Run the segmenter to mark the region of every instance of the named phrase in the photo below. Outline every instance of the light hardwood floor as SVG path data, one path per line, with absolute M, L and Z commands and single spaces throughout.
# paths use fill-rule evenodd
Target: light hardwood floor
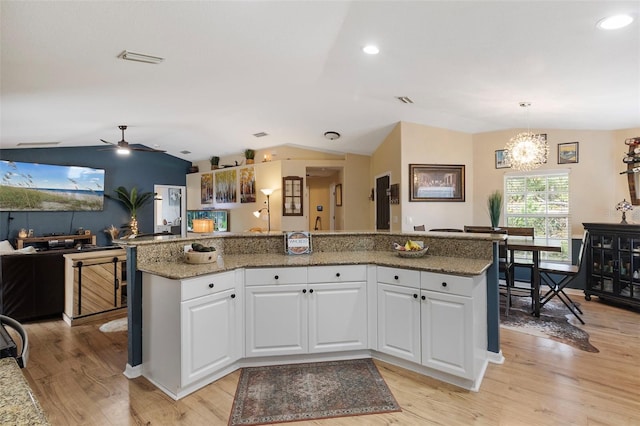
M 378 361 L 380 371 L 403 410 L 399 413 L 351 417 L 296 423 L 318 425 L 533 425 L 640 425 L 640 312 L 606 305 L 595 298 L 590 302 L 582 301 L 586 330 L 600 353 L 587 353 L 555 341 L 508 330 L 501 330 L 502 348 L 506 361 L 503 365 L 490 364 L 479 392 L 469 392 Z M 26 324 L 31 344 L 31 356 L 25 374 L 50 421 L 54 425 L 226 425 L 240 372 L 234 373 L 176 402 L 165 395 L 143 378 L 129 380 L 122 374 L 127 360 L 126 332 L 103 333 L 98 330 L 100 323 L 69 327 L 60 320 Z

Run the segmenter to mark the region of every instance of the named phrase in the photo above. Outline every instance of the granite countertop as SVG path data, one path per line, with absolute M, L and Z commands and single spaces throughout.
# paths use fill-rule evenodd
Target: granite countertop
M 214 273 L 243 268 L 294 266 L 313 266 L 336 265 L 369 264 L 467 276 L 481 275 L 492 263 L 485 259 L 474 259 L 455 257 L 433 256 L 428 254 L 421 258 L 401 258 L 391 251 L 361 251 L 357 252 L 320 252 L 307 255 L 261 254 L 219 255 L 218 262 L 209 264 L 188 264 L 182 258 L 169 261 L 162 261 L 140 265 L 138 270 L 171 279 L 179 280 Z
M 19 366 L 14 358 L 9 357 L 0 359 L 0 424 L 5 425 L 50 425 L 33 393 Z

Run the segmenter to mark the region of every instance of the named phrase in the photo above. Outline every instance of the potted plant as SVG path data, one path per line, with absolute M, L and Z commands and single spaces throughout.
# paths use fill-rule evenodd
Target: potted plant
M 138 193 L 137 188 L 133 187 L 129 192 L 125 187 L 121 186 L 114 190 L 115 196 L 108 196 L 106 197 L 120 201 L 130 213 L 130 221 L 128 225 L 131 235 L 137 235 L 138 233 L 137 210 L 139 209 L 151 201 L 155 193 L 149 192 Z
M 487 203 L 490 219 L 491 227 L 495 229 L 499 227 L 500 215 L 501 215 L 503 198 L 502 191 L 496 190 L 490 194 L 488 198 Z
M 255 150 L 251 149 L 246 149 L 244 152 L 244 153 L 246 160 L 246 164 L 254 164 Z
M 212 156 L 210 159 L 211 166 L 212 170 L 220 168 L 219 167 L 219 163 L 220 157 L 216 156 Z

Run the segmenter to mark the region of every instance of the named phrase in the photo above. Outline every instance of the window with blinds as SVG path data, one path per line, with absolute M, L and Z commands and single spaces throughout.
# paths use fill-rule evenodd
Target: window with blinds
M 504 184 L 505 222 L 508 227 L 533 227 L 535 231 L 535 239 L 545 239 L 550 243 L 560 244 L 563 251 L 559 253 L 547 252 L 541 252 L 541 260 L 547 260 L 571 262 L 571 237 L 569 191 L 569 171 L 538 171 L 505 175 Z M 531 257 L 531 253 L 519 253 L 520 258 Z

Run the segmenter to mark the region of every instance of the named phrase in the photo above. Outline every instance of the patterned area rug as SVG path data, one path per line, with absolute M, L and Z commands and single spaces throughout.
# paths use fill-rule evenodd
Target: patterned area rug
M 229 426 L 242 425 L 254 425 L 369 414 L 399 411 L 401 410 L 371 359 L 355 360 L 246 368 L 242 370 L 229 422 Z
M 562 302 L 556 299 L 552 299 L 543 307 L 539 319 L 532 315 L 531 297 L 520 297 L 514 296 L 512 300 L 512 305 L 509 315 L 505 316 L 504 309 L 505 297 L 500 297 L 500 317 L 501 327 L 558 341 L 584 351 L 596 353 L 600 351 L 589 342 L 589 334 L 582 329 L 570 323 L 570 319 L 575 318 Z M 575 297 L 571 297 L 576 302 Z

